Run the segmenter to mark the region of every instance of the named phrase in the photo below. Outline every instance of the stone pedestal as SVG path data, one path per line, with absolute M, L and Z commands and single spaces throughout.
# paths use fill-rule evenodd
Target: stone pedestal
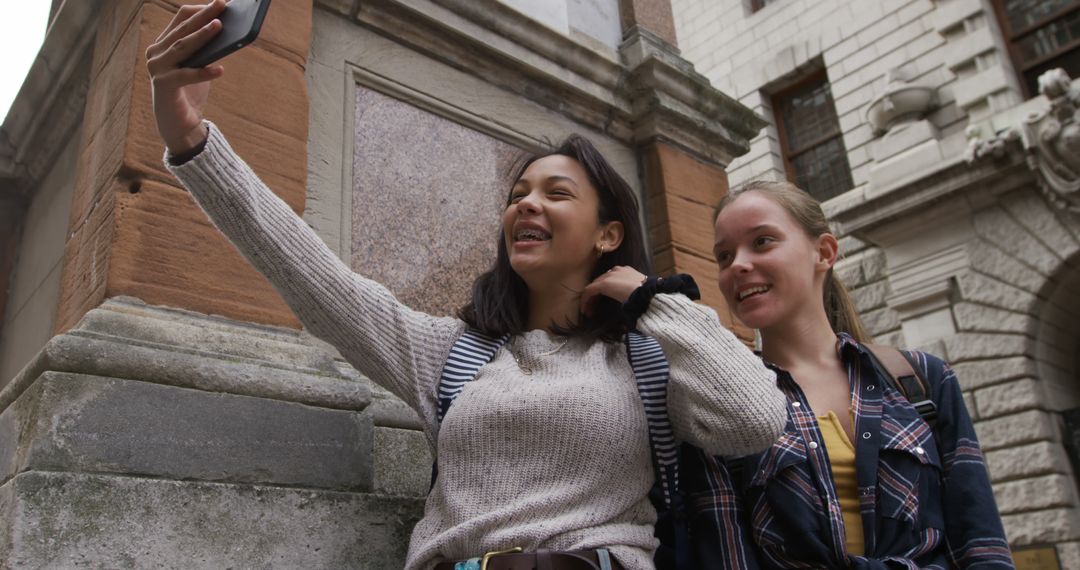
M 180 568 L 237 566 L 386 568 L 402 566 L 407 535 L 422 512 L 423 484 L 397 475 L 430 461 L 426 447 L 393 432 L 382 434 L 384 453 L 373 454 L 375 435 L 371 389 L 353 371 L 297 332 L 174 310 L 151 308 L 134 299 L 116 298 L 89 312 L 75 328 L 53 338 L 35 360 L 0 393 L 0 526 L 4 567 L 95 565 Z

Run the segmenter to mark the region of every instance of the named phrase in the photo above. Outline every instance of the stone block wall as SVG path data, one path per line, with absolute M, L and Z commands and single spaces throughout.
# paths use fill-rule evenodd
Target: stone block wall
M 152 308 L 132 298 L 114 298 L 87 313 L 76 327 L 51 339 L 34 361 L 0 392 L 0 568 L 92 566 L 182 568 L 249 567 L 387 568 L 403 565 L 408 533 L 422 513 L 422 498 L 401 474 L 399 453 L 426 463 L 428 449 L 398 441 L 376 454 L 370 389 L 355 373 L 295 330 L 262 326 L 177 310 Z
M 997 203 L 974 214 L 974 226 L 978 239 L 971 244 L 972 271 L 958 280 L 958 299 L 952 306 L 958 333 L 944 342 L 965 391 L 995 485 L 996 494 L 1010 540 L 1017 545 L 1057 543 L 1063 569 L 1080 564 L 1080 509 L 1074 468 L 1065 455 L 1059 416 L 1055 412 L 1080 406 L 1080 387 L 1077 383 L 1080 305 L 1074 286 L 1080 276 L 1080 220 L 1053 208 L 1037 193 L 1020 191 L 1006 195 Z
M 786 0 L 772 3 L 755 13 L 744 0 L 673 0 L 679 44 L 685 56 L 718 88 L 753 109 L 772 124 L 751 142 L 751 151 L 731 163 L 728 173 L 733 187 L 758 177 L 784 178 L 779 136 L 775 126 L 770 96 L 814 68 L 825 68 L 831 87 L 855 186 L 867 184 L 873 163 L 871 145 L 875 137 L 865 115 L 869 104 L 884 91 L 886 72 L 901 67 L 911 73 L 912 81 L 938 89 L 938 108 L 928 118 L 944 137 L 964 129 L 968 110 L 1001 92 L 976 92 L 957 84 L 965 78 L 948 65 L 960 39 L 950 35 L 956 26 L 965 26 L 986 36 L 990 42 L 979 53 L 983 66 L 994 67 L 1005 58 L 986 60 L 999 51 L 993 15 L 977 0 L 869 2 L 855 3 L 838 0 Z M 942 14 L 953 4 L 975 4 L 977 8 L 944 22 Z M 959 96 L 967 97 L 963 105 L 956 104 Z M 1007 100 L 1020 102 L 1014 94 Z M 1014 82 L 1006 87 L 1015 92 Z M 1003 109 L 1000 102 L 992 110 Z

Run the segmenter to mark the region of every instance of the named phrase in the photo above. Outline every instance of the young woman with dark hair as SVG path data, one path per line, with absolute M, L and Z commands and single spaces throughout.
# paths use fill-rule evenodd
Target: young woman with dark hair
M 515 244 L 501 238 L 497 240 L 497 256 L 493 268 L 479 277 L 474 284 L 471 301 L 459 312 L 459 316 L 472 328 L 494 337 L 507 333 L 518 334 L 530 329 L 551 327 L 553 332 L 618 342 L 626 332 L 621 303 L 610 297 L 599 293 L 601 283 L 584 289 L 586 309 L 572 325 L 555 319 L 552 323 L 526 322 L 530 296 L 550 294 L 528 287 L 522 273 L 528 270 L 526 265 L 513 266 L 510 258 Z M 617 223 L 621 236 L 619 242 L 598 243 L 595 261 L 587 278 L 590 282 L 617 268 L 632 268 L 642 276 L 651 272 L 638 215 L 637 201 L 630 187 L 588 140 L 573 134 L 554 150 L 522 161 L 513 177 L 515 181 L 507 200 L 508 206 L 529 200 L 527 175 L 532 167 L 542 160 L 557 162 L 551 175 L 559 177 L 559 169 L 577 170 L 573 163 L 581 166 L 591 186 L 599 190 L 597 214 L 600 224 Z M 514 214 L 504 216 L 504 232 L 513 230 Z M 557 297 L 579 293 L 564 289 L 555 293 Z
M 520 568 L 653 568 L 655 510 L 647 497 L 654 480 L 647 420 L 622 338 L 632 324 L 659 343 L 670 367 L 666 404 L 675 436 L 717 454 L 743 454 L 766 448 L 778 435 L 784 418 L 784 400 L 770 371 L 720 323 L 715 313 L 677 292 L 646 279 L 648 266 L 634 194 L 590 143 L 579 136 L 524 165 L 511 188 L 503 214 L 495 267 L 476 281 L 471 301 L 456 318 L 430 316 L 401 305 L 386 288 L 351 271 L 232 151 L 219 130 L 202 115 L 210 81 L 224 73 L 220 65 L 198 70 L 178 68 L 178 63 L 219 31 L 222 0 L 204 6 L 184 7 L 147 52 L 157 126 L 167 147 L 166 163 L 216 225 L 275 286 L 309 331 L 335 346 L 361 373 L 392 392 L 418 413 L 439 468 L 421 520 L 413 531 L 406 563 L 407 570 L 467 568 L 480 556 L 519 547 L 525 553 L 492 556 L 487 569 Z M 448 413 L 435 391 L 451 351 L 470 329 L 510 337 L 460 393 Z
M 848 294 L 833 272 L 839 248 L 818 202 L 788 182 L 758 181 L 726 196 L 717 209 L 714 253 L 719 265 L 719 287 L 736 316 L 760 332 L 762 355 L 788 398 L 788 421 L 783 435 L 765 452 L 729 459 L 712 458 L 710 475 L 695 482 L 694 531 L 714 557 L 711 568 L 1013 568 L 986 469 L 955 373 L 946 363 L 928 354 L 871 345 Z M 910 365 L 911 380 L 923 379 L 924 397 L 913 397 L 914 385 L 895 383 L 886 362 L 898 358 Z

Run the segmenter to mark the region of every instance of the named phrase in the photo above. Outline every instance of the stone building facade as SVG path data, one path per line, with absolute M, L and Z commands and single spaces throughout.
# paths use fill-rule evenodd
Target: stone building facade
M 401 567 L 409 531 L 420 514 L 430 472 L 430 447 L 412 413 L 307 334 L 276 293 L 216 231 L 162 164 L 162 145 L 155 132 L 144 53 L 183 2 L 179 0 L 54 0 L 50 27 L 39 55 L 0 133 L 0 567 Z M 214 85 L 207 112 L 253 169 L 346 261 L 421 309 L 449 314 L 463 300 L 463 288 L 491 259 L 508 164 L 522 152 L 545 148 L 574 131 L 590 136 L 640 194 L 655 268 L 660 272 L 689 271 L 699 277 L 706 300 L 747 339 L 752 333 L 731 320 L 718 295 L 710 252 L 709 210 L 727 190 L 726 168 L 765 124 L 752 111 L 710 85 L 677 51 L 671 3 L 653 0 L 274 0 L 258 42 L 225 60 L 226 76 Z
M 919 0 L 852 2 L 838 0 L 672 0 L 680 52 L 717 87 L 757 113 L 769 123 L 751 142 L 751 151 L 733 161 L 727 170 L 732 187 L 757 178 L 790 179 L 812 188 L 835 223 L 844 256 L 837 270 L 851 288 L 868 327 L 880 342 L 921 348 L 948 359 L 957 371 L 987 459 L 1008 535 L 1022 568 L 1080 568 L 1080 504 L 1078 500 L 1075 413 L 1080 404 L 1080 156 L 1076 114 L 1080 93 L 1067 76 L 1080 77 L 1075 39 L 1066 28 L 1077 18 L 1077 1 Z M 1052 68 L 1065 68 L 1066 74 L 1044 74 Z

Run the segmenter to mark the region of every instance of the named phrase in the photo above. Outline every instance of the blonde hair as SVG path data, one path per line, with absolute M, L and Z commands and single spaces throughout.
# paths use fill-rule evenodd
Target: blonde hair
M 750 182 L 731 192 L 719 202 L 714 212 L 714 221 L 723 209 L 732 203 L 740 196 L 749 192 L 758 192 L 769 198 L 786 210 L 812 240 L 831 231 L 819 202 L 790 182 L 760 180 Z M 847 289 L 830 268 L 825 277 L 823 296 L 823 304 L 830 324 L 834 332 L 846 332 L 859 342 L 864 343 L 871 341 Z

